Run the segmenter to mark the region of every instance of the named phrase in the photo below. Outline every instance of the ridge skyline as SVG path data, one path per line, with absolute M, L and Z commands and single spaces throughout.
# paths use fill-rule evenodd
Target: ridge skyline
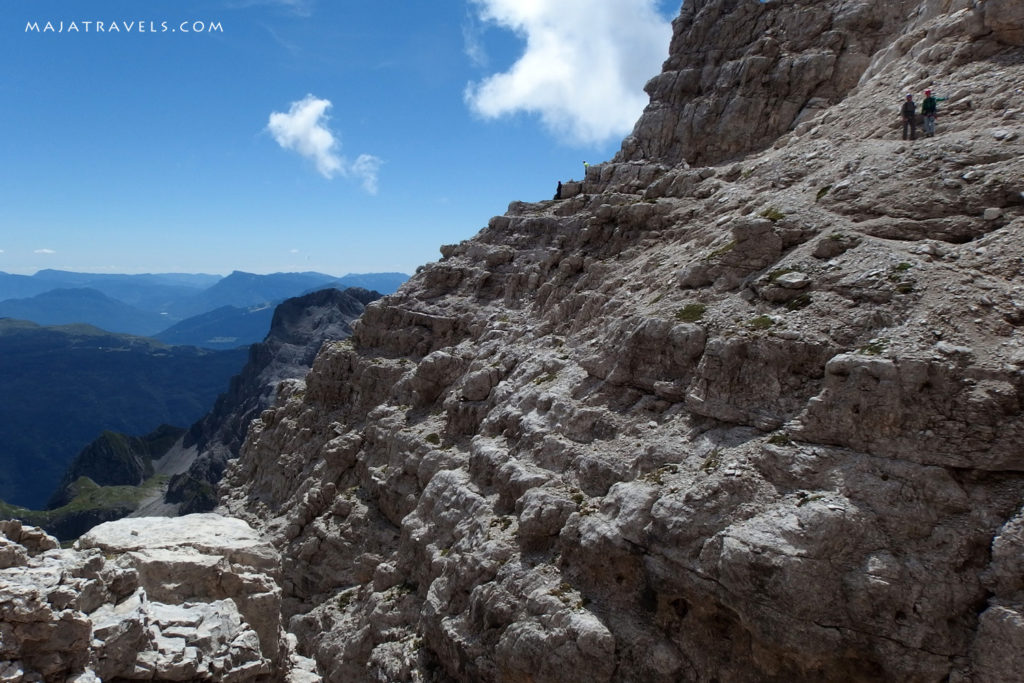
M 138 19 L 139 9 L 119 0 L 96 0 L 87 8 L 61 8 L 55 3 L 15 3 L 0 24 L 0 60 L 10 78 L 0 89 L 8 131 L 0 182 L 0 271 L 23 275 L 51 267 L 82 272 L 222 272 L 225 253 L 245 272 L 408 272 L 438 258 L 438 246 L 470 238 L 513 199 L 550 198 L 559 179 L 582 176 L 582 160 L 610 159 L 648 101 L 642 87 L 666 58 L 671 19 L 679 10 L 679 0 L 627 0 L 592 9 L 581 0 L 532 3 L 530 12 L 508 0 L 470 0 L 438 6 L 390 2 L 361 6 L 317 0 L 202 3 L 192 0 L 145 8 L 143 20 L 177 26 L 187 18 L 222 24 L 223 32 L 130 34 L 36 33 L 25 26 L 47 20 Z M 552 60 L 549 45 L 561 45 L 563 69 L 535 68 Z

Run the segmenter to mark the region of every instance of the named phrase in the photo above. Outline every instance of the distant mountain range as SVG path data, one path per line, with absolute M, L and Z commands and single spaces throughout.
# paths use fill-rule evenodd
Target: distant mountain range
M 60 288 L 38 294 L 30 298 L 0 301 L 0 318 L 11 318 L 30 321 L 43 325 L 60 325 L 86 323 L 111 332 L 151 336 L 168 327 L 167 318 L 157 313 L 145 311 L 111 297 L 98 290 L 89 288 Z
M 86 325 L 47 327 L 24 321 L 0 319 L 0 442 L 0 500 L 28 507 L 40 507 L 55 489 L 71 459 L 104 430 L 133 434 L 147 433 L 159 424 L 189 425 L 207 412 L 230 378 L 240 370 L 249 354 L 245 348 L 217 351 L 184 346 L 168 346 L 152 339 L 111 333 Z
M 394 293 L 409 276 L 401 273 L 350 274 L 340 277 L 313 272 L 260 275 L 236 271 L 225 277 L 203 274 L 149 274 L 137 275 L 107 274 L 101 275 L 44 269 L 31 277 L 0 272 L 0 316 L 32 321 L 44 325 L 89 324 L 111 332 L 155 337 L 169 344 L 184 344 L 216 349 L 231 348 L 261 341 L 268 331 L 274 307 L 285 299 L 321 289 L 357 287 L 386 294 Z
M 43 510 L 43 500 L 35 501 L 28 510 L 23 499 L 14 496 L 6 503 L 0 495 L 0 519 L 15 518 L 44 528 L 62 540 L 73 539 L 97 523 L 127 516 L 144 504 L 146 514 L 173 514 L 213 510 L 217 487 L 228 461 L 237 456 L 251 420 L 272 404 L 281 380 L 304 377 L 324 340 L 340 340 L 352 335 L 351 323 L 360 316 L 366 305 L 381 295 L 361 288 L 335 289 L 331 288 L 288 299 L 271 311 L 273 316 L 270 331 L 262 342 L 249 347 L 247 364 L 226 385 L 210 411 L 186 430 L 164 424 L 142 437 L 106 429 L 77 453 L 58 480 L 48 481 L 53 490 Z M 23 335 L 21 348 L 9 344 L 12 357 L 21 359 L 34 336 L 52 334 L 53 330 L 26 323 L 0 322 L 0 338 Z M 74 424 L 74 411 L 80 408 L 89 413 L 95 402 L 69 400 L 61 404 L 69 414 L 58 418 Z M 110 400 L 117 401 L 118 388 L 97 378 L 97 384 L 110 387 Z M 70 337 L 89 329 L 63 328 Z M 28 422 L 28 432 L 37 434 L 42 430 Z M 0 468 L 9 466 L 0 451 Z M 105 369 L 96 367 L 93 374 L 98 378 Z M 150 391 L 164 391 L 158 384 Z
M 104 430 L 140 435 L 160 424 L 191 425 L 212 406 L 217 395 L 245 362 L 248 346 L 267 337 L 276 305 L 285 299 L 339 287 L 364 292 L 366 302 L 397 289 L 408 277 L 402 273 L 388 273 L 336 276 L 310 272 L 258 275 L 236 271 L 226 277 L 198 274 L 97 275 L 49 270 L 26 276 L 0 273 L 0 426 L 0 500 L 28 507 L 39 507 L 53 491 L 71 459 Z
M 116 299 L 145 310 L 156 310 L 167 303 L 193 295 L 212 286 L 222 279 L 220 275 L 198 274 L 99 274 L 81 273 L 48 269 L 39 271 L 31 276 L 17 275 L 0 272 L 0 301 L 13 298 L 28 298 L 55 289 L 94 289 Z

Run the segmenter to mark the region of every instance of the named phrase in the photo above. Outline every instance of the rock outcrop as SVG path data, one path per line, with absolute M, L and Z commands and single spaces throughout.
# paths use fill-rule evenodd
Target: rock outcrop
M 278 385 L 284 380 L 304 377 L 324 340 L 341 340 L 351 335 L 351 323 L 359 317 L 367 304 L 379 298 L 382 294 L 351 286 L 345 290 L 325 289 L 283 301 L 275 310 L 270 330 L 265 340 L 250 347 L 249 358 L 241 373 L 233 378 L 227 391 L 219 397 L 212 410 L 192 426 L 161 467 L 172 475 L 160 512 L 184 514 L 211 511 L 216 505 L 216 490 L 228 461 L 237 456 L 251 420 L 274 402 Z M 140 514 L 146 514 L 154 510 L 152 505 L 144 507 Z
M 590 168 L 581 194 L 561 201 L 515 202 L 472 240 L 447 247 L 396 294 L 368 306 L 349 341 L 325 344 L 306 380 L 285 383 L 275 406 L 262 413 L 221 487 L 223 508 L 261 528 L 281 551 L 285 622 L 329 681 L 489 681 L 1012 680 L 1019 677 L 1018 644 L 1024 641 L 1021 504 L 1024 493 L 1024 288 L 1024 147 L 1019 89 L 1024 77 L 1019 1 L 824 1 L 686 0 L 664 74 L 651 81 L 652 103 L 615 161 Z M 946 96 L 935 138 L 900 141 L 898 111 L 903 92 L 926 87 Z
M 908 58 L 931 65 L 962 66 L 965 61 L 986 58 L 1006 45 L 1024 46 L 1021 28 L 1024 12 L 1016 0 L 858 0 L 854 2 L 757 2 L 750 0 L 687 0 L 675 22 L 671 52 L 662 72 L 646 85 L 651 101 L 615 161 L 655 161 L 665 164 L 713 164 L 770 146 L 781 136 L 843 101 L 867 75 L 874 75 L 893 62 L 902 69 Z M 904 85 L 887 81 L 889 87 Z
M 179 518 L 126 519 L 99 525 L 79 541 L 75 549 L 61 550 L 52 537 L 17 522 L 0 522 L 0 673 L 5 681 L 178 680 L 235 681 L 316 680 L 312 665 L 294 655 L 280 627 L 279 555 L 243 522 L 210 514 Z

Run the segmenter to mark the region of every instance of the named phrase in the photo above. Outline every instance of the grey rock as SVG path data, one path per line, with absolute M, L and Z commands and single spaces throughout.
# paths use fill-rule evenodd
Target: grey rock
M 818 111 L 825 103 L 838 101 L 856 85 L 874 54 L 895 32 L 911 3 L 861 2 L 851 7 L 826 4 L 784 4 L 772 6 L 737 0 L 717 0 L 687 4 L 675 24 L 671 55 L 662 74 L 652 79 L 645 88 L 653 99 L 615 160 L 652 159 L 712 163 L 771 145 L 807 113 L 805 109 L 812 101 Z M 714 50 L 698 48 L 714 44 Z
M 282 610 L 304 656 L 317 661 L 329 680 L 583 681 L 590 680 L 1013 680 L 1021 663 L 1004 649 L 1021 641 L 1020 503 L 1024 492 L 1020 287 L 1022 142 L 992 137 L 1024 72 L 1014 39 L 1016 3 L 927 0 L 795 2 L 687 0 L 663 72 L 648 84 L 652 102 L 615 160 L 588 171 L 585 198 L 513 204 L 475 237 L 445 251 L 396 294 L 367 307 L 349 344 L 325 344 L 305 383 L 290 384 L 257 420 L 222 489 L 222 507 L 265 532 L 282 555 Z M 955 81 L 934 139 L 902 142 L 893 100 L 895 87 L 913 91 Z M 1002 221 L 983 220 L 991 207 L 1002 207 Z
M 811 284 L 811 278 L 807 275 L 803 273 L 794 271 L 782 274 L 774 278 L 774 282 L 780 286 L 789 289 L 803 289 L 807 287 Z
M 128 518 L 99 525 L 78 540 L 77 548 L 96 548 L 104 552 L 122 554 L 127 564 L 138 572 L 142 584 L 151 598 L 160 602 L 176 604 L 199 599 L 210 601 L 230 599 L 237 604 L 242 614 L 259 635 L 267 656 L 276 663 L 280 638 L 280 589 L 277 583 L 280 561 L 277 551 L 243 521 L 209 513 L 175 518 Z
M 279 559 L 277 553 L 242 522 L 204 514 L 175 520 L 166 518 L 122 520 L 97 527 L 72 550 L 52 549 L 31 555 L 23 545 L 25 563 L 0 569 L 0 670 L 12 680 L 76 680 L 84 683 L 101 679 L 216 680 L 252 681 L 285 676 L 292 668 L 301 667 L 300 681 L 315 680 L 315 670 L 297 655 L 294 661 L 280 625 Z M 7 525 L 7 531 L 38 548 L 53 544 L 36 529 Z
M 578 195 L 583 191 L 583 183 L 572 181 L 562 183 L 561 199 L 569 199 Z

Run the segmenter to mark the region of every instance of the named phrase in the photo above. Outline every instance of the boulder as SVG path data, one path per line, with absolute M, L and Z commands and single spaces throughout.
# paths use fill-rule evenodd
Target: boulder
M 279 554 L 245 523 L 213 514 L 177 518 L 126 519 L 101 525 L 77 542 L 75 549 L 58 549 L 54 540 L 34 528 L 8 523 L 0 524 L 0 552 L 9 560 L 0 570 L 0 673 L 5 681 L 66 680 L 84 683 L 100 680 L 135 680 L 256 681 L 297 671 L 298 681 L 320 680 L 310 662 L 294 653 L 296 643 L 284 637 L 280 621 Z
M 200 601 L 209 602 L 230 600 L 257 634 L 266 656 L 276 664 L 281 636 L 280 606 L 281 592 L 277 582 L 280 575 L 280 559 L 276 550 L 243 521 L 211 513 L 200 513 L 177 518 L 127 518 L 99 525 L 80 538 L 75 547 L 82 549 L 99 548 L 103 553 L 120 555 L 122 565 L 134 569 L 150 598 L 161 603 L 176 604 Z

